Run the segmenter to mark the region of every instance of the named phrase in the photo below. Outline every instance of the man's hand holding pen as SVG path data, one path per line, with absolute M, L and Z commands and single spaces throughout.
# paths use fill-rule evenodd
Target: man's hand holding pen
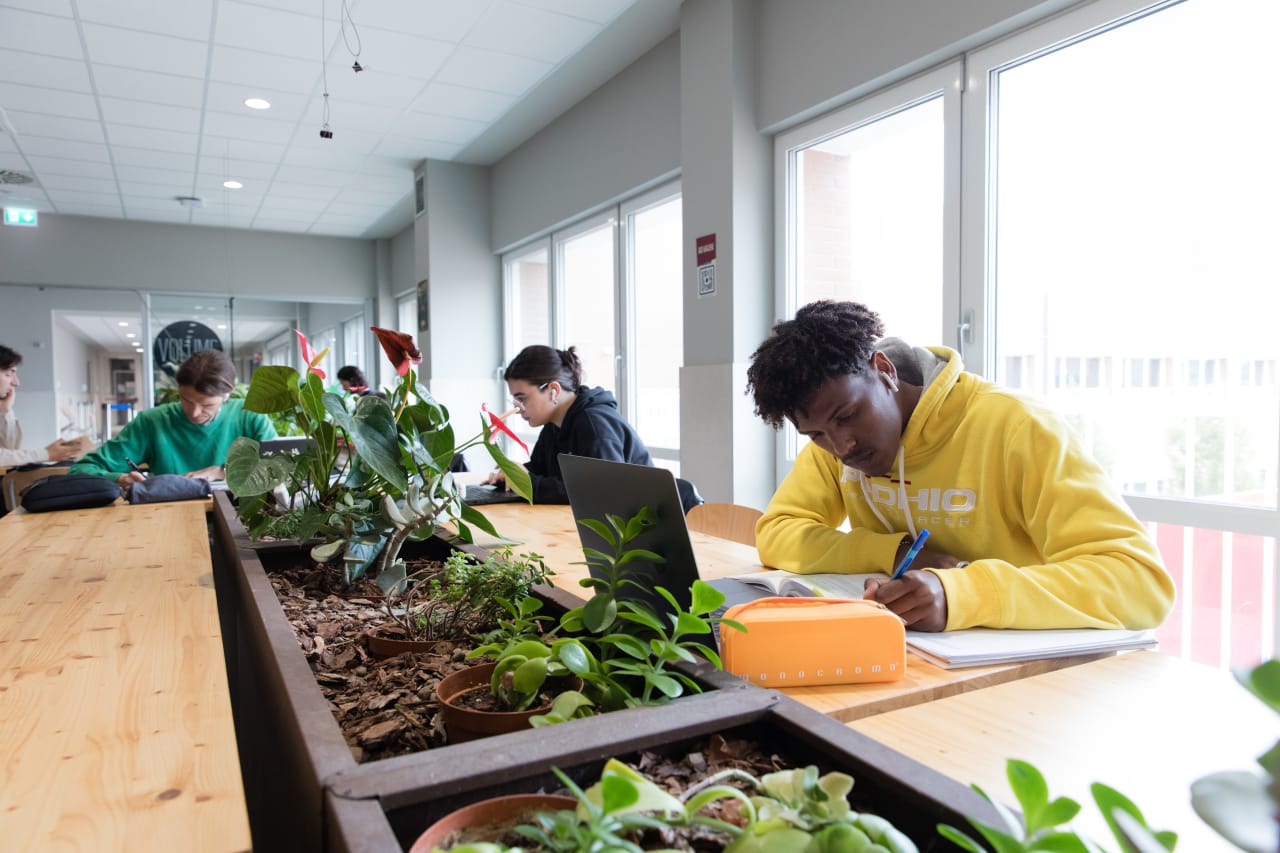
M 908 629 L 929 632 L 945 631 L 948 613 L 945 591 L 938 577 L 931 572 L 911 570 L 915 568 L 961 568 L 968 563 L 952 555 L 922 548 L 929 535 L 926 529 L 912 542 L 904 541 L 897 554 L 895 568 L 890 579 L 870 578 L 866 584 L 863 597 L 884 605 L 904 620 Z

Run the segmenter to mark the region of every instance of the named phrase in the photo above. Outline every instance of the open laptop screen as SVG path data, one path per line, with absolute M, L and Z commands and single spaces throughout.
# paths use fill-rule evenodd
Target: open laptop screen
M 691 605 L 691 587 L 698 574 L 680 498 L 673 474 L 666 469 L 564 454 L 558 460 L 575 521 L 594 519 L 606 524 L 606 515 L 613 514 L 628 520 L 646 506 L 655 511 L 657 523 L 626 546 L 650 550 L 666 558 L 663 564 L 635 561 L 631 577 L 650 589 L 659 585 L 666 588 L 686 610 Z M 620 590 L 622 596 L 645 601 L 659 613 L 670 613 L 670 606 L 656 593 L 644 594 L 633 587 Z M 578 522 L 577 527 L 583 546 L 610 553 L 614 550 L 596 533 Z M 600 576 L 592 566 L 592 577 Z

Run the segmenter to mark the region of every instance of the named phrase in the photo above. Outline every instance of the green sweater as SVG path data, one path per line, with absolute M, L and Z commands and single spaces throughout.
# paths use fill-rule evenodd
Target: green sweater
M 266 415 L 244 411 L 242 399 L 227 400 L 211 423 L 200 425 L 190 423 L 178 402 L 165 404 L 141 412 L 114 437 L 73 465 L 70 472 L 114 478 L 130 470 L 126 457 L 141 465 L 146 464 L 152 474 L 182 474 L 225 463 L 228 450 L 235 438 L 245 436 L 259 440 L 276 437 L 275 430 Z

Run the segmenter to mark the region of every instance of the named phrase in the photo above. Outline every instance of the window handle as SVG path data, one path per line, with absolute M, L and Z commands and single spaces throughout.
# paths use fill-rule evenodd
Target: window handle
M 965 311 L 961 322 L 957 324 L 956 328 L 957 338 L 957 350 L 963 358 L 966 343 L 972 343 L 973 339 L 973 311 Z

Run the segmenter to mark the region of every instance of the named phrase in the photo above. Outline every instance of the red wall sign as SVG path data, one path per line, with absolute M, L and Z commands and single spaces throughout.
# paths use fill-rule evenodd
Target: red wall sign
M 715 260 L 716 256 L 716 236 L 713 232 L 712 234 L 701 236 L 695 238 L 696 252 L 696 266 L 701 266 Z

